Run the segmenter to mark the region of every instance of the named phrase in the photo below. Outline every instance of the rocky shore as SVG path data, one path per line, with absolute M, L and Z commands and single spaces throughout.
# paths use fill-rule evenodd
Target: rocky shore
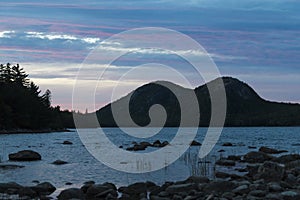
M 300 200 L 300 154 L 291 154 L 281 155 L 285 151 L 273 149 L 266 147 L 262 147 L 257 151 L 252 151 L 242 156 L 234 155 L 223 158 L 217 161 L 216 165 L 223 166 L 229 169 L 228 171 L 236 171 L 241 173 L 227 173 L 223 171 L 215 171 L 215 179 L 210 179 L 206 177 L 192 176 L 183 181 L 173 182 L 166 182 L 162 185 L 157 185 L 152 182 L 139 182 L 126 186 L 118 187 L 112 183 L 95 183 L 94 181 L 84 182 L 81 188 L 71 188 L 63 190 L 56 198 L 59 200 L 80 199 L 93 200 L 99 199 L 108 200 L 120 199 L 129 200 L 144 200 L 148 199 L 155 200 L 218 200 L 261 200 Z M 48 197 L 57 189 L 50 183 L 46 182 L 38 184 L 34 186 L 22 186 L 16 183 L 12 182 L 10 183 L 0 183 L 0 199 L 52 199 L 55 197 Z M 238 165 L 242 163 L 245 168 L 237 168 Z M 273 156 L 278 153 L 280 156 Z

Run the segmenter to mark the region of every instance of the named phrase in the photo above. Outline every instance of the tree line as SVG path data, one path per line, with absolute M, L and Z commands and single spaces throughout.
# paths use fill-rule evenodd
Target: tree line
M 51 90 L 46 90 L 43 94 L 35 83 L 28 78 L 28 74 L 18 64 L 14 65 L 9 63 L 5 64 L 0 64 L 0 130 L 15 130 L 19 129 L 38 130 L 57 130 L 65 128 L 70 128 L 74 127 L 72 113 L 67 110 L 61 111 L 59 106 L 53 107 L 51 105 Z

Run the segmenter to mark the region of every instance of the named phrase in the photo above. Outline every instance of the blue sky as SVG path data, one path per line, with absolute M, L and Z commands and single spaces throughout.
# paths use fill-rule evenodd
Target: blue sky
M 71 108 L 72 89 L 78 68 L 90 51 L 96 47 L 102 41 L 114 34 L 134 28 L 147 27 L 162 27 L 172 29 L 186 34 L 201 44 L 212 56 L 222 75 L 237 77 L 243 81 L 248 83 L 264 98 L 271 100 L 290 102 L 300 102 L 299 86 L 300 82 L 300 13 L 300 1 L 286 0 L 188 0 L 184 1 L 170 0 L 141 1 L 135 0 L 99 1 L 101 0 L 83 1 L 76 0 L 52 1 L 39 0 L 21 1 L 1 0 L 0 15 L 0 62 L 20 63 L 30 75 L 31 79 L 35 81 L 44 90 L 49 87 L 53 94 L 52 100 L 54 105 L 60 104 L 64 108 Z M 139 56 L 149 61 L 159 60 L 184 71 L 186 67 L 184 63 L 163 54 L 155 57 L 145 56 L 140 52 Z M 136 58 L 128 58 L 116 63 L 111 74 L 121 74 L 123 68 L 136 66 Z M 124 83 L 124 89 L 120 96 L 148 81 L 142 75 L 139 80 Z M 101 92 L 101 96 L 108 96 L 98 101 L 98 107 L 109 102 L 108 93 L 105 88 Z M 95 70 L 95 65 L 91 65 L 87 69 Z M 192 82 L 196 85 L 201 84 L 201 80 Z M 112 87 L 108 83 L 107 88 Z

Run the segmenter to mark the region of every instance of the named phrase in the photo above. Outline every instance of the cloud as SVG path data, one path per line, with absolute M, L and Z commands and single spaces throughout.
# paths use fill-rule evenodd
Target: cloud
M 1 32 L 0 33 L 0 38 L 11 38 L 12 36 L 13 33 L 14 35 L 15 31 L 3 31 Z
M 31 38 L 35 38 L 51 40 L 65 40 L 76 41 L 80 41 L 91 44 L 95 44 L 99 43 L 100 39 L 101 38 L 83 37 L 82 37 L 71 35 L 56 33 L 52 33 L 34 32 L 25 32 L 26 36 L 24 37 Z

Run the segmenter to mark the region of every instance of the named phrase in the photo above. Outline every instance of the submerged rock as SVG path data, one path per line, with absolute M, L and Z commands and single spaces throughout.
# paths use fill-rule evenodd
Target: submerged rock
M 226 147 L 233 146 L 233 144 L 229 142 L 226 142 L 221 145 L 223 146 L 228 146 Z
M 202 146 L 200 145 L 202 144 L 197 141 L 193 140 L 190 144 L 190 146 Z
M 61 160 L 57 160 L 53 162 L 52 163 L 52 164 L 57 165 L 63 165 L 68 163 L 68 162 Z
M 0 169 L 7 170 L 16 169 L 20 168 L 24 168 L 25 166 L 10 164 L 0 164 Z
M 289 152 L 285 150 L 277 150 L 272 148 L 266 147 L 261 147 L 260 146 L 259 151 L 262 152 L 269 154 L 278 154 L 286 152 Z
M 20 151 L 16 153 L 9 154 L 9 160 L 16 161 L 32 161 L 41 160 L 41 155 L 38 153 L 34 151 L 30 150 L 22 150 L 24 151 Z
M 73 143 L 67 140 L 65 141 L 61 144 L 68 145 L 72 145 Z

